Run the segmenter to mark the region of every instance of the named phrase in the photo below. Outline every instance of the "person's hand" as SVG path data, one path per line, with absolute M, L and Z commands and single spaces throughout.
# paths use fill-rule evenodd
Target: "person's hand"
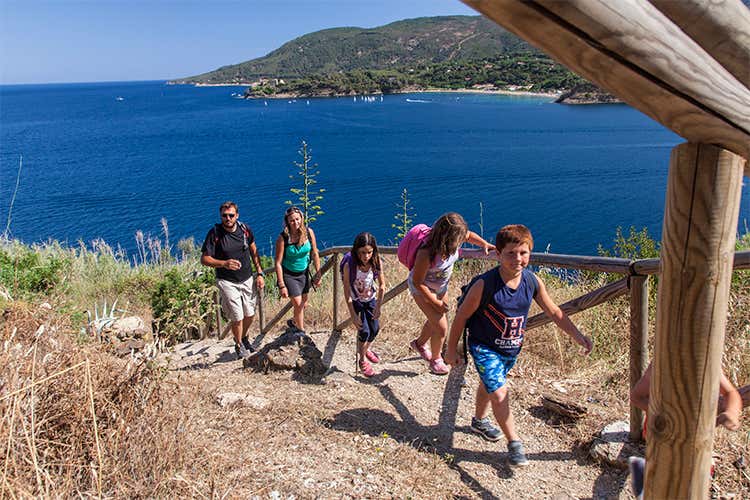
M 224 262 L 223 267 L 230 270 L 238 270 L 241 268 L 241 264 L 239 260 L 233 259 L 229 259 L 225 261 Z
M 484 253 L 485 255 L 489 255 L 491 251 L 495 250 L 495 246 L 491 245 L 487 245 L 483 247 Z
M 355 315 L 351 316 L 353 324 L 358 328 L 358 329 L 362 327 L 363 325 L 361 318 L 360 319 L 359 315 Z
M 321 274 L 320 276 L 320 271 L 317 271 L 313 277 L 313 284 L 316 288 L 320 287 L 320 286 L 322 279 Z
M 437 308 L 439 312 L 444 313 L 448 312 L 450 310 L 450 306 L 449 305 L 445 300 L 441 300 L 440 304 Z
M 717 426 L 720 425 L 731 431 L 737 431 L 740 427 L 740 415 L 738 412 L 728 411 L 724 411 L 717 416 L 716 423 Z
M 590 354 L 590 353 L 593 348 L 593 340 L 579 331 L 576 336 L 575 341 L 584 348 L 584 354 L 586 355 Z
M 446 363 L 452 367 L 458 366 L 462 361 L 455 348 L 447 348 L 444 358 L 445 363 Z
M 283 298 L 289 298 L 289 294 L 287 288 L 284 286 L 283 286 L 279 288 L 280 296 Z
M 257 277 L 257 286 L 259 289 L 263 289 L 265 285 L 264 276 L 259 274 Z

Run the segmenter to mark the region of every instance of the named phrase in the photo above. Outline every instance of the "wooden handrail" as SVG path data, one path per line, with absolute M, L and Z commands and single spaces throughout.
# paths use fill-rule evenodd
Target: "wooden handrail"
M 656 258 L 652 259 L 645 259 L 633 261 L 632 266 L 632 274 L 645 275 L 655 275 L 660 273 L 660 259 Z M 750 251 L 741 251 L 734 254 L 733 270 L 746 270 L 750 269 Z
M 629 275 L 653 275 L 659 273 L 659 258 L 633 260 L 620 258 L 599 256 L 584 256 L 533 252 L 531 256 L 531 265 L 538 265 L 558 267 L 562 268 Z M 461 257 L 466 258 L 497 261 L 496 253 L 492 252 L 488 255 L 484 254 L 483 250 L 474 248 L 465 248 L 460 251 Z M 750 269 L 750 251 L 735 252 L 733 270 L 745 270 Z M 335 246 L 326 249 L 320 252 L 321 257 L 350 251 L 351 247 Z M 394 246 L 379 246 L 378 251 L 382 254 L 396 254 L 398 248 Z
M 631 297 L 630 304 L 631 323 L 630 334 L 630 384 L 631 388 L 644 372 L 649 360 L 646 353 L 648 336 L 648 276 L 660 274 L 660 259 L 643 259 L 635 260 L 598 256 L 585 256 L 543 253 L 532 253 L 532 265 L 620 274 L 623 278 L 560 305 L 561 309 L 570 316 L 629 293 Z M 320 251 L 320 258 L 328 257 L 321 269 L 321 276 L 334 267 L 333 314 L 334 331 L 339 332 L 353 323 L 349 316 L 341 321 L 339 317 L 339 297 L 341 293 L 339 266 L 340 255 L 350 251 L 350 246 L 333 246 Z M 496 252 L 485 254 L 481 248 L 467 248 L 460 251 L 461 258 L 498 261 Z M 268 333 L 288 312 L 293 306 L 288 302 L 266 325 L 261 317 L 261 334 Z M 642 413 L 631 405 L 631 438 L 637 440 L 640 436 Z M 750 251 L 735 252 L 733 269 L 750 269 Z M 527 331 L 549 323 L 551 319 L 542 312 L 528 319 Z M 385 293 L 383 304 L 390 301 L 408 288 L 406 279 Z M 380 246 L 379 253 L 394 256 L 398 251 L 396 246 Z M 746 386 L 741 392 L 747 406 L 750 390 Z M 275 266 L 263 270 L 266 275 L 275 275 Z M 217 319 L 221 316 L 217 309 Z M 259 300 L 264 299 L 261 292 Z
M 575 299 L 569 301 L 559 306 L 567 315 L 572 315 L 608 301 L 612 299 L 628 293 L 628 280 L 627 277 L 595 290 Z M 528 319 L 526 329 L 529 330 L 547 324 L 553 320 L 542 312 Z

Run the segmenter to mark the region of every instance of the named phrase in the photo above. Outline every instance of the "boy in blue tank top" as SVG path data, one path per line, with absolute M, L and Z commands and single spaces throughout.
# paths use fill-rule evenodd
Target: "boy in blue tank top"
M 532 300 L 536 301 L 543 311 L 588 354 L 593 346 L 591 339 L 580 332 L 565 313 L 551 300 L 544 285 L 527 267 L 533 247 L 533 239 L 529 230 L 524 225 L 508 225 L 499 230 L 496 237 L 496 251 L 500 262 L 499 266 L 478 277 L 468 291 L 458 309 L 450 331 L 445 361 L 454 367 L 461 362 L 456 347 L 464 329 L 468 329 L 468 346 L 481 381 L 477 390 L 475 416 L 472 420 L 472 430 L 493 441 L 499 440 L 499 432 L 492 426 L 487 417 L 491 408 L 498 423 L 508 442 L 509 463 L 513 466 L 528 465 L 521 440 L 516 432 L 510 408 L 506 379 L 508 373 L 515 363 L 523 343 L 528 315 Z

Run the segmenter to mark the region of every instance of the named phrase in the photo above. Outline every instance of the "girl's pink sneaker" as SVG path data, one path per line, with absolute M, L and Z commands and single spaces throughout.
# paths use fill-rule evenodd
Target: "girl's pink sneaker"
M 375 372 L 369 362 L 365 360 L 361 360 L 363 361 L 360 361 L 360 367 L 361 371 L 364 376 L 369 378 L 375 375 Z
M 368 360 L 373 363 L 379 363 L 380 361 L 378 354 L 373 351 L 369 350 L 367 351 L 366 351 L 365 355 Z
M 433 374 L 442 375 L 448 374 L 450 372 L 450 368 L 445 364 L 442 358 L 436 358 L 430 362 L 430 369 Z
M 417 353 L 426 361 L 430 362 L 432 358 L 432 354 L 430 349 L 427 344 L 421 345 L 418 344 L 418 339 L 414 339 L 410 344 L 411 349 Z

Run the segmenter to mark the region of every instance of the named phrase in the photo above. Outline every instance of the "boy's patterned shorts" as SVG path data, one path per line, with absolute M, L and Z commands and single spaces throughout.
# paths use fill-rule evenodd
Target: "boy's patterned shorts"
M 517 356 L 505 356 L 479 343 L 469 342 L 468 346 L 481 381 L 489 395 L 506 385 L 507 374 L 515 364 Z

